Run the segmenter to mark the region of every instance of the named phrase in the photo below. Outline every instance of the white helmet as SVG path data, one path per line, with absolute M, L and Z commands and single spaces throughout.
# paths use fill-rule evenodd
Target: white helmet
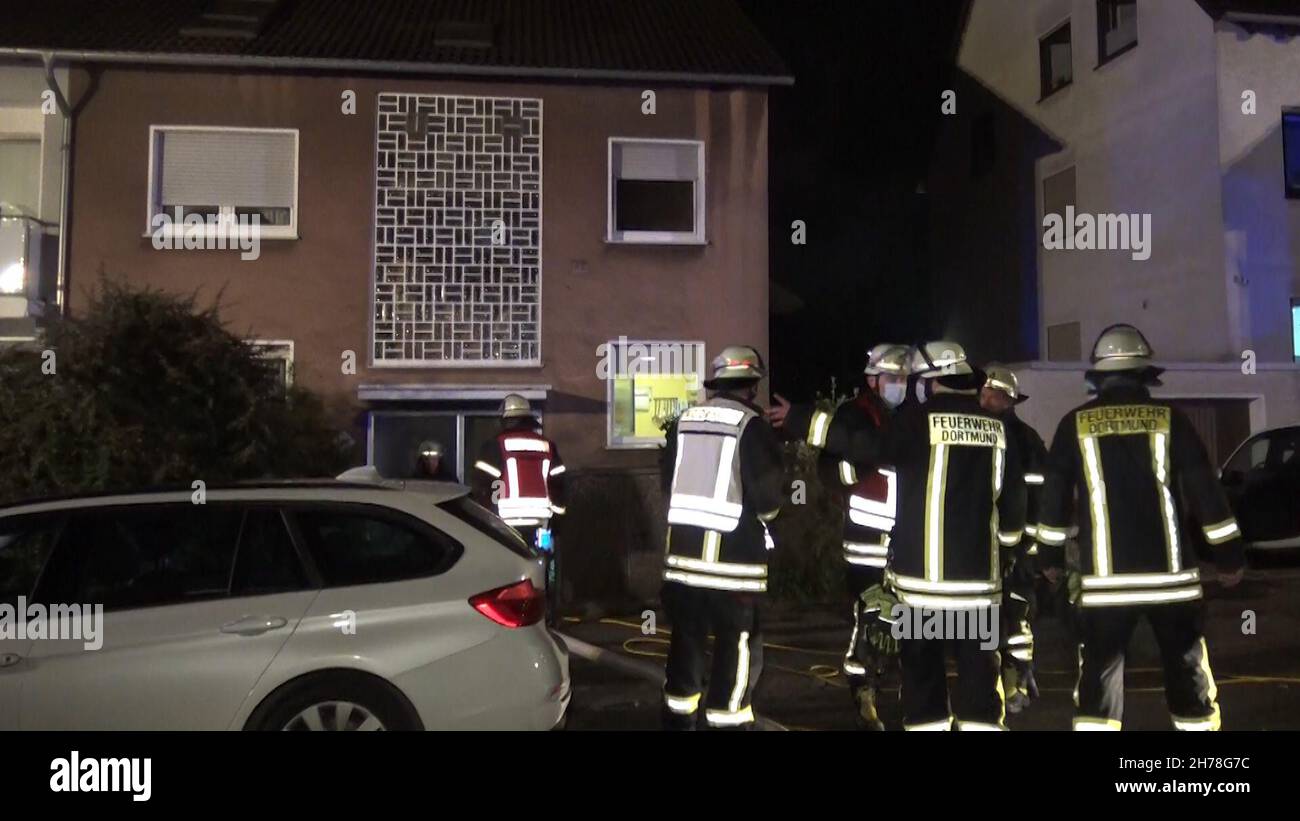
M 1121 323 L 1110 326 L 1102 331 L 1094 345 L 1091 357 L 1092 370 L 1111 372 L 1115 371 L 1144 370 L 1152 365 L 1153 350 L 1141 332 L 1132 325 Z
M 1026 400 L 1028 396 L 1020 393 L 1018 386 L 1018 377 L 1012 370 L 1003 365 L 997 364 L 990 364 L 984 369 L 986 376 L 985 387 L 1004 393 L 1017 404 Z
M 418 452 L 419 456 L 424 457 L 435 456 L 439 457 L 443 456 L 444 452 L 443 446 L 438 442 L 434 440 L 424 440 L 418 447 Z
M 712 378 L 705 381 L 705 387 L 710 389 L 725 387 L 728 382 L 742 383 L 760 380 L 766 375 L 765 367 L 761 356 L 752 346 L 732 345 L 724 348 L 711 362 Z
M 910 370 L 910 352 L 906 346 L 887 343 L 883 343 L 873 347 L 868 353 L 867 361 L 864 373 L 868 375 L 879 375 L 883 373 L 906 375 Z
M 913 349 L 910 372 L 926 377 L 969 375 L 974 372 L 967 361 L 966 353 L 960 344 L 948 341 L 932 341 L 920 345 Z
M 531 410 L 530 405 L 527 399 L 520 395 L 511 393 L 504 397 L 500 410 L 500 416 L 503 418 L 514 418 L 531 416 Z

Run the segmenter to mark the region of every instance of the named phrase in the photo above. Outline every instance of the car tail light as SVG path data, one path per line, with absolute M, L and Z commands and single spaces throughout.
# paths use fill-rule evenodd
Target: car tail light
M 535 624 L 543 619 L 545 612 L 545 598 L 543 592 L 537 589 L 528 578 L 517 583 L 484 592 L 470 598 L 469 603 L 478 611 L 499 624 L 509 628 L 516 628 Z

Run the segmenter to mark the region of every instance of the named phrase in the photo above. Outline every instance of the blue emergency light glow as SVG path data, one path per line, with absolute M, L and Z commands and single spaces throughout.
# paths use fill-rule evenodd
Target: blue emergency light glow
M 1291 309 L 1293 347 L 1293 357 L 1300 362 L 1300 302 L 1293 301 Z

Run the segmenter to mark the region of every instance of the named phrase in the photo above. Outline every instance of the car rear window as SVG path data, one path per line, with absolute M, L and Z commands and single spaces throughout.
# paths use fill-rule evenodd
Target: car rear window
M 519 533 L 490 511 L 475 502 L 467 495 L 438 504 L 439 507 L 510 550 L 517 555 L 530 559 L 538 558 L 540 554 L 521 537 Z
M 326 586 L 331 587 L 389 582 L 437 575 L 447 570 L 461 554 L 461 545 L 448 536 L 404 517 L 361 509 L 328 507 L 295 509 L 293 515 Z

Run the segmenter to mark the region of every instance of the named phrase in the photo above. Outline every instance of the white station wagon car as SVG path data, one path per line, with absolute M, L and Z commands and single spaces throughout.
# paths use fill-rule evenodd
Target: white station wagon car
M 563 721 L 570 696 L 568 657 L 545 627 L 541 562 L 515 531 L 468 498 L 466 487 L 420 482 L 420 488 L 326 481 L 248 484 L 208 490 L 201 505 L 186 491 L 60 499 L 0 508 L 0 729 L 248 729 L 287 730 L 551 729 Z M 77 638 L 50 636 L 16 613 L 20 601 L 30 617 L 56 605 L 82 604 L 85 616 L 102 604 L 102 619 Z

